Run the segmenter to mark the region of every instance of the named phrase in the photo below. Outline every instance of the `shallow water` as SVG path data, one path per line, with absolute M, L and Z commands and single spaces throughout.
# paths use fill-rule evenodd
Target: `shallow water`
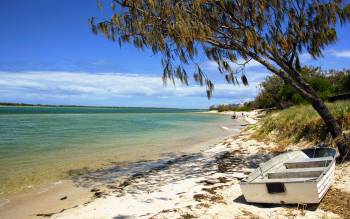
M 238 127 L 228 116 L 203 114 L 190 110 L 139 108 L 55 107 L 0 107 L 0 196 L 17 192 L 41 184 L 51 182 L 68 177 L 69 170 L 84 168 L 97 168 L 103 166 L 108 166 L 111 162 L 133 161 L 158 158 L 170 153 L 188 152 L 195 149 L 191 145 L 197 145 L 211 139 L 226 136 Z M 222 130 L 222 125 L 230 128 Z

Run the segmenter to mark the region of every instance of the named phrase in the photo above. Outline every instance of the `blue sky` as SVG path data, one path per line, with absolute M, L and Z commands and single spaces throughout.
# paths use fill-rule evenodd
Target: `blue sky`
M 108 13 L 108 6 L 101 12 L 96 5 L 96 0 L 63 0 L 59 1 L 47 0 L 12 0 L 10 1 L 0 1 L 0 18 L 2 22 L 0 34 L 0 102 L 16 102 L 50 104 L 106 105 L 111 106 L 148 106 L 163 107 L 204 108 L 216 103 L 236 103 L 252 99 L 258 92 L 258 85 L 268 74 L 264 68 L 253 62 L 245 69 L 251 85 L 247 87 L 231 85 L 224 83 L 214 64 L 201 57 L 199 59 L 202 66 L 216 83 L 214 94 L 212 100 L 207 100 L 204 87 L 200 87 L 193 83 L 188 87 L 180 85 L 164 87 L 161 80 L 162 70 L 159 56 L 155 55 L 148 51 L 142 52 L 129 45 L 125 45 L 121 48 L 101 36 L 94 36 L 88 26 L 88 18 L 92 16 L 102 17 Z M 325 57 L 315 61 L 307 55 L 302 55 L 302 63 L 330 69 L 350 68 L 350 30 L 349 25 L 338 29 L 338 42 L 334 45 L 327 47 L 324 53 Z

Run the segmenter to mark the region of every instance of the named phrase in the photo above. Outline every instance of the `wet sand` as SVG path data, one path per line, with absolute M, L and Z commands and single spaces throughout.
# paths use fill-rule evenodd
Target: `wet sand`
M 71 170 L 69 179 L 63 180 L 28 190 L 21 193 L 4 197 L 0 199 L 0 218 L 32 218 L 49 217 L 73 208 L 86 204 L 91 203 L 114 190 L 121 190 L 125 187 L 136 177 L 141 177 L 144 173 L 156 171 L 176 163 L 189 158 L 195 154 L 200 153 L 208 149 L 209 146 L 221 141 L 226 137 L 213 138 L 209 141 L 196 144 L 185 147 L 179 147 L 178 151 L 171 153 L 167 153 L 157 157 L 147 157 L 147 160 L 135 161 L 119 161 L 105 167 L 97 169 L 84 169 Z M 238 133 L 239 129 L 234 129 L 222 127 L 224 131 L 228 131 L 229 135 L 233 133 Z M 236 120 L 237 126 L 247 123 L 242 120 Z
M 105 182 L 105 188 L 101 188 L 102 195 L 86 205 L 81 205 L 52 216 L 52 218 L 161 218 L 255 218 L 341 218 L 341 216 L 317 206 L 306 208 L 295 205 L 276 205 L 252 204 L 245 201 L 240 190 L 239 181 L 264 162 L 274 156 L 270 151 L 276 145 L 257 142 L 251 138 L 252 131 L 245 130 L 213 145 L 203 152 L 179 157 L 149 171 L 131 177 L 121 186 L 116 186 L 112 183 Z M 344 184 L 344 177 L 333 185 Z M 250 116 L 251 121 L 256 119 L 251 114 Z
M 252 130 L 244 130 L 239 133 L 210 144 L 207 148 L 196 152 L 184 154 L 174 154 L 166 158 L 150 161 L 142 161 L 96 170 L 82 170 L 72 174 L 72 179 L 67 185 L 74 188 L 71 194 L 62 183 L 62 190 L 58 189 L 61 185 L 57 187 L 57 195 L 50 198 L 37 196 L 30 204 L 17 205 L 8 203 L 8 210 L 4 211 L 0 208 L 0 218 L 31 218 L 49 217 L 54 218 L 193 218 L 313 218 L 341 218 L 341 216 L 317 206 L 305 209 L 294 205 L 275 205 L 253 204 L 245 202 L 239 187 L 239 181 L 264 162 L 272 157 L 271 148 L 275 147 L 274 143 L 267 144 L 253 140 L 251 136 Z M 342 166 L 342 171 L 337 171 L 337 181 L 331 186 L 345 192 L 348 188 L 348 176 L 350 165 Z M 256 114 L 249 114 L 246 121 L 256 123 Z M 124 170 L 135 170 L 131 173 Z M 34 211 L 31 207 L 38 208 Z M 66 196 L 66 199 L 60 200 Z
M 78 187 L 74 185 L 73 181 L 67 180 L 63 180 L 44 187 L 37 188 L 25 193 L 14 195 L 3 199 L 3 204 L 0 208 L 0 218 L 39 218 L 40 215 L 44 216 L 48 216 L 52 213 L 57 213 L 64 209 L 79 205 L 87 202 L 91 199 L 92 195 L 89 189 L 82 187 Z

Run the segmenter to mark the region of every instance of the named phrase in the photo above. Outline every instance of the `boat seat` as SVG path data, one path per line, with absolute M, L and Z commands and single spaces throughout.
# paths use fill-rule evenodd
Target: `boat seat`
M 282 183 L 297 182 L 302 182 L 313 181 L 317 179 L 317 177 L 306 177 L 304 178 L 291 178 L 275 179 L 266 179 L 268 178 L 261 179 L 257 179 L 253 182 L 260 183 L 271 183 L 278 182 Z
M 325 167 L 327 166 L 332 162 L 333 158 L 334 157 L 321 157 L 319 158 L 309 158 L 291 162 L 285 162 L 284 165 L 287 169 L 300 168 L 308 168 Z
M 326 169 L 323 167 L 317 167 L 315 168 L 302 168 L 286 169 L 274 172 L 267 173 L 267 178 L 270 179 L 274 179 L 293 178 L 301 178 L 316 177 L 320 176 L 320 174 Z

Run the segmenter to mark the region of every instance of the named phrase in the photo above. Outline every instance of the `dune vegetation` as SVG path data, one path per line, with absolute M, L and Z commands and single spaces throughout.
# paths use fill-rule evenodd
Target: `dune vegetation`
M 262 118 L 259 123 L 255 128 L 255 133 L 254 137 L 260 140 L 271 140 L 272 137 L 275 142 L 283 142 L 296 143 L 302 140 L 317 142 L 326 141 L 328 136 L 327 127 L 318 114 L 310 105 L 296 105 L 283 110 L 272 111 Z M 350 101 L 339 101 L 332 103 L 327 103 L 327 105 L 341 126 L 345 133 L 349 131 L 350 127 Z
M 254 100 L 240 104 L 224 104 L 214 105 L 209 108 L 211 110 L 218 110 L 219 112 L 226 111 L 248 111 L 256 109 L 265 109 L 272 108 L 283 109 L 294 105 L 307 104 L 309 103 L 294 89 L 277 76 L 269 76 L 263 80 L 259 86 L 261 90 Z M 306 82 L 308 82 L 311 86 L 318 94 L 323 101 L 327 101 L 331 95 L 332 96 L 350 92 L 350 69 L 336 70 L 332 70 L 326 71 L 319 68 L 304 67 L 301 72 L 302 76 Z

